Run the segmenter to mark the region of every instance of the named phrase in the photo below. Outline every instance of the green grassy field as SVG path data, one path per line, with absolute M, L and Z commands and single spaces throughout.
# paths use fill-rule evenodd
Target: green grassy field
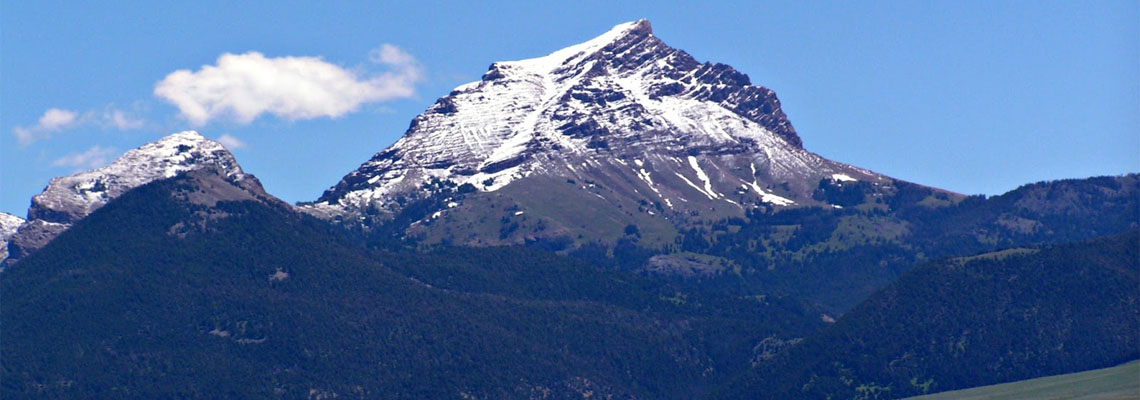
M 1140 399 L 1140 361 L 1135 361 L 1118 366 L 1108 368 L 1002 384 L 941 393 L 909 398 L 913 400 L 971 400 L 976 399 L 1023 400 L 1056 400 L 1065 399 L 1098 400 Z

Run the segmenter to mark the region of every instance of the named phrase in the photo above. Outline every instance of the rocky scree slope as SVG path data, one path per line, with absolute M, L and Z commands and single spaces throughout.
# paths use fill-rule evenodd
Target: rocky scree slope
M 724 64 L 700 63 L 686 52 L 670 47 L 654 35 L 648 20 L 620 24 L 597 38 L 537 58 L 492 64 L 481 80 L 458 87 L 414 119 L 402 138 L 346 176 L 314 202 L 301 207 L 316 216 L 366 228 L 392 218 L 418 200 L 433 198 L 436 210 L 412 222 L 412 229 L 451 214 L 458 222 L 446 225 L 454 232 L 446 240 L 471 244 L 524 241 L 522 235 L 490 233 L 471 215 L 494 216 L 508 207 L 507 219 L 542 204 L 562 204 L 600 214 L 562 216 L 536 208 L 548 235 L 599 234 L 579 222 L 583 219 L 608 226 L 600 229 L 618 233 L 629 223 L 668 228 L 687 218 L 742 216 L 747 209 L 830 205 L 826 200 L 812 197 L 824 180 L 840 185 L 860 181 L 888 193 L 894 180 L 866 170 L 835 162 L 806 151 L 772 90 L 752 84 L 748 76 Z M 446 195 L 453 192 L 466 194 L 460 198 Z M 482 225 L 500 223 L 495 217 Z

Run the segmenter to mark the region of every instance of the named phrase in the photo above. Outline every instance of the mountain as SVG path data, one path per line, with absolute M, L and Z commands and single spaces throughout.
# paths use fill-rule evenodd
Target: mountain
M 804 298 L 836 317 L 915 266 L 935 258 L 970 255 L 1009 247 L 1083 240 L 1136 228 L 1139 195 L 1136 175 L 1040 183 L 999 196 L 965 196 L 896 179 L 828 160 L 807 151 L 772 90 L 751 84 L 749 77 L 723 64 L 700 63 L 683 51 L 671 48 L 654 35 L 647 20 L 622 24 L 592 40 L 534 59 L 494 63 L 480 81 L 461 85 L 414 119 L 403 137 L 344 178 L 315 201 L 297 206 L 306 213 L 364 232 L 378 242 L 480 246 L 521 244 L 570 254 L 597 264 L 692 280 L 740 295 L 777 295 Z
M 1089 241 L 1036 248 L 1019 248 L 934 262 L 915 269 L 868 298 L 820 334 L 812 336 L 756 371 L 738 386 L 735 396 L 778 399 L 851 398 L 897 398 L 1112 366 L 1140 357 L 1140 269 L 1140 230 Z
M 497 398 L 700 398 L 750 365 L 756 341 L 793 341 L 821 328 L 817 315 L 797 303 L 775 297 L 743 298 L 693 290 L 618 271 L 597 269 L 576 260 L 522 247 L 445 249 L 431 253 L 371 251 L 340 229 L 301 213 L 266 194 L 251 175 L 228 175 L 217 169 L 194 169 L 129 190 L 105 204 L 0 276 L 0 340 L 4 345 L 0 397 L 93 398 Z
M 172 177 L 181 172 L 200 169 L 211 169 L 219 171 L 222 175 L 238 181 L 244 179 L 245 175 L 233 157 L 220 143 L 207 139 L 195 131 L 184 131 L 129 151 L 109 165 L 94 170 L 52 179 L 43 192 L 33 197 L 27 215 L 27 220 L 10 239 L 7 247 L 9 258 L 8 263 L 12 263 L 41 248 L 75 223 L 120 195 L 136 187 L 158 179 Z
M 1085 243 L 1020 249 L 933 262 L 913 270 L 829 324 L 816 309 L 775 293 L 740 295 L 608 269 L 526 247 L 442 248 L 425 253 L 376 251 L 364 248 L 353 234 L 308 216 L 265 193 L 252 175 L 234 176 L 204 167 L 153 181 L 112 199 L 0 277 L 0 338 L 5 350 L 0 388 L 3 397 L 198 397 L 521 398 L 746 398 L 895 397 L 1104 366 L 1136 357 L 1138 232 Z M 1084 219 L 1082 203 L 1105 198 L 1081 196 L 1127 186 L 1133 176 L 1028 185 L 1000 201 L 1022 202 L 1037 212 L 1062 212 Z M 788 211 L 771 215 L 810 225 L 816 211 Z M 1034 203 L 1037 194 L 1066 199 L 1076 209 Z M 1088 229 L 1115 229 L 1096 218 L 1089 221 Z M 1043 217 L 1053 228 L 1066 225 Z
M 703 63 L 657 39 L 646 20 L 619 25 L 596 39 L 535 59 L 492 64 L 482 80 L 459 87 L 413 120 L 404 137 L 343 178 L 317 201 L 290 206 L 267 193 L 220 144 L 184 131 L 131 151 L 105 168 L 53 180 L 32 202 L 27 220 L 0 214 L 0 233 L 18 264 L 0 275 L 1 397 L 576 398 L 889 398 L 1105 366 L 1136 357 L 1140 176 L 1135 174 L 1033 183 L 999 196 L 966 196 L 894 179 L 822 158 L 805 150 L 774 93 L 726 65 Z
M 0 212 L 0 262 L 6 259 L 8 254 L 8 248 L 7 244 L 10 239 L 16 232 L 20 226 L 25 223 L 25 219 L 6 213 Z
M 406 234 L 422 241 L 480 245 L 559 239 L 580 243 L 595 240 L 616 241 L 630 224 L 639 226 L 644 244 L 667 245 L 687 222 L 744 216 L 748 210 L 813 206 L 842 207 L 859 206 L 876 207 L 875 198 L 894 192 L 895 179 L 823 158 L 806 150 L 772 90 L 752 84 L 749 77 L 724 64 L 701 63 L 682 50 L 671 48 L 654 35 L 648 20 L 621 24 L 593 39 L 538 58 L 492 64 L 481 80 L 458 87 L 414 119 L 402 138 L 347 175 L 315 202 L 302 205 L 305 212 L 366 230 L 396 218 L 407 209 L 421 210 L 403 226 Z M 857 198 L 832 198 L 821 194 L 821 188 L 854 185 L 870 187 Z

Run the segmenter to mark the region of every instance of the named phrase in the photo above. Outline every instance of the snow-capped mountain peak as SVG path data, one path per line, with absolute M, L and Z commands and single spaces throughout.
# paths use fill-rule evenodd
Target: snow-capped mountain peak
M 404 136 L 342 179 L 305 210 L 322 217 L 355 219 L 364 215 L 390 214 L 401 209 L 408 201 L 431 196 L 435 183 L 471 187 L 481 192 L 496 192 L 531 178 L 605 183 L 607 188 L 622 187 L 624 201 L 661 203 L 674 212 L 721 206 L 740 210 L 756 205 L 783 207 L 820 203 L 811 196 L 820 180 L 839 175 L 862 181 L 879 181 L 885 178 L 865 170 L 830 161 L 804 150 L 801 140 L 783 112 L 774 91 L 752 84 L 750 78 L 727 65 L 698 62 L 686 52 L 668 46 L 655 35 L 648 20 L 621 23 L 598 37 L 536 58 L 493 63 L 480 80 L 459 86 L 414 119 Z M 748 196 L 728 195 L 744 190 Z
M 53 178 L 43 192 L 33 197 L 28 212 L 27 222 L 23 223 L 10 242 L 10 257 L 14 259 L 21 257 L 41 247 L 72 224 L 129 190 L 158 179 L 170 178 L 182 172 L 201 169 L 210 169 L 231 180 L 238 181 L 247 178 L 233 157 L 219 142 L 209 139 L 194 131 L 184 131 L 170 135 L 127 152 L 107 166 L 68 176 Z
M 60 223 L 71 223 L 85 216 L 115 197 L 130 189 L 157 179 L 173 177 L 180 172 L 207 167 L 216 168 L 229 176 L 241 177 L 242 172 L 231 154 L 218 142 L 208 139 L 194 131 L 185 131 L 170 135 L 127 152 L 107 166 L 73 175 L 52 179 L 45 190 L 33 198 L 28 218 Z

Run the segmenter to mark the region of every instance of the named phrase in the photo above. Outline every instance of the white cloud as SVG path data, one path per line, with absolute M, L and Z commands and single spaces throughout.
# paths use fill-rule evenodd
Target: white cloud
M 77 113 L 72 111 L 54 108 L 51 108 L 44 113 L 39 120 L 39 126 L 47 130 L 52 130 L 52 131 L 61 129 L 76 122 L 78 117 Z
M 55 160 L 50 164 L 54 167 L 70 167 L 81 170 L 88 169 L 94 169 L 106 165 L 113 156 L 117 154 L 117 150 L 96 145 L 82 152 L 74 153 L 65 156 Z
M 257 51 L 240 54 L 225 53 L 218 57 L 215 65 L 205 65 L 197 71 L 177 70 L 156 84 L 153 94 L 177 106 L 181 116 L 198 127 L 220 117 L 231 118 L 239 123 L 247 124 L 262 114 L 268 113 L 287 120 L 299 120 L 323 117 L 335 118 L 358 109 L 361 104 L 409 97 L 414 94 L 414 84 L 423 78 L 421 67 L 412 56 L 394 46 L 386 44 L 373 51 L 369 58 L 375 62 L 389 66 L 391 70 L 377 75 L 365 76 L 315 57 L 267 57 Z
M 115 128 L 121 130 L 140 129 L 146 124 L 144 120 L 131 117 L 122 111 L 109 107 L 104 111 L 101 119 L 97 117 L 95 111 L 88 111 L 81 114 L 75 111 L 56 108 L 48 109 L 39 119 L 36 125 L 28 127 L 15 126 L 13 130 L 14 135 L 21 146 L 26 146 L 37 141 L 48 139 L 54 133 L 91 124 L 99 125 L 105 128 Z
M 370 60 L 375 63 L 389 65 L 396 67 L 413 66 L 417 66 L 417 62 L 414 57 L 394 45 L 388 44 L 382 44 L 379 48 L 375 49 L 370 52 Z
M 48 139 L 52 133 L 78 124 L 79 117 L 77 113 L 73 111 L 55 108 L 50 108 L 39 119 L 37 125 L 30 127 L 14 127 L 14 134 L 20 145 L 25 146 L 39 140 Z
M 223 134 L 216 140 L 228 149 L 232 150 L 237 149 L 241 149 L 247 147 L 247 144 L 243 141 L 235 137 L 228 134 Z

